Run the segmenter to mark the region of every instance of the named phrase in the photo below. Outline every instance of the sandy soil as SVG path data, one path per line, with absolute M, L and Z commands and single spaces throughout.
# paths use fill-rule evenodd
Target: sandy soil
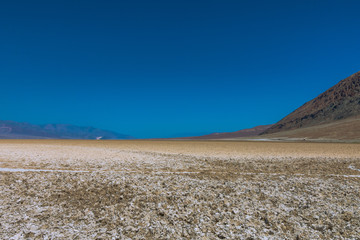
M 360 144 L 311 143 L 180 141 L 118 141 L 0 140 L 0 239 L 360 239 Z

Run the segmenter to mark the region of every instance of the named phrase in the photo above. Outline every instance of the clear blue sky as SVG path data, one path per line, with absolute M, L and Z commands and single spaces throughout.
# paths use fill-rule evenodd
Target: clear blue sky
M 0 89 L 1 119 L 37 123 L 65 123 L 102 128 L 132 135 L 139 138 L 183 136 L 214 132 L 234 131 L 262 124 L 274 123 L 304 103 L 351 74 L 360 71 L 360 1 L 303 0 L 299 1 L 240 1 L 183 0 L 177 1 L 75 1 L 24 1 L 13 0 L 0 2 Z

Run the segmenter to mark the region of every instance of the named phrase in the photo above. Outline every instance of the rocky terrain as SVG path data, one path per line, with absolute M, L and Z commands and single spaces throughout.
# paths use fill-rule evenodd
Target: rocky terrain
M 95 139 L 99 137 L 103 139 L 130 139 L 134 138 L 128 135 L 121 134 L 111 131 L 99 129 L 92 127 L 84 127 L 67 124 L 50 124 L 38 125 L 26 123 L 17 122 L 13 121 L 4 121 L 0 120 L 0 139 Z
M 264 135 L 260 136 L 260 138 L 265 138 L 275 140 L 283 140 L 288 141 L 292 139 L 295 140 L 316 141 L 320 141 L 324 142 L 328 141 L 333 142 L 360 142 L 360 116 L 356 116 L 340 120 L 329 123 L 313 126 L 300 128 L 292 130 L 276 132 L 276 133 Z
M 311 143 L 242 142 L 190 141 L 102 141 L 58 140 L 0 140 L 0 239 L 360 239 L 360 149 L 357 144 Z
M 337 84 L 304 105 L 285 117 L 273 126 L 262 133 L 267 134 L 296 129 L 301 128 L 309 127 L 336 122 L 336 121 L 356 116 L 360 116 L 360 72 L 358 72 L 341 81 Z M 344 133 L 342 137 L 347 137 Z

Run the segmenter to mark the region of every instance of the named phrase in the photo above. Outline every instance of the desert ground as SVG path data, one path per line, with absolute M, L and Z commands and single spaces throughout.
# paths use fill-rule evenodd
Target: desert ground
M 0 239 L 360 239 L 360 145 L 347 143 L 311 143 L 211 141 L 99 141 L 65 140 L 0 140 Z

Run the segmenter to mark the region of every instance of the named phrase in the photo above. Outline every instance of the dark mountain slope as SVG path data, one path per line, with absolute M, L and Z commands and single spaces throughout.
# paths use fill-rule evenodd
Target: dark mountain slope
M 360 72 L 358 72 L 343 80 L 320 95 L 302 106 L 281 120 L 262 134 L 266 134 L 273 133 L 307 127 L 330 123 L 351 117 L 360 115 Z

